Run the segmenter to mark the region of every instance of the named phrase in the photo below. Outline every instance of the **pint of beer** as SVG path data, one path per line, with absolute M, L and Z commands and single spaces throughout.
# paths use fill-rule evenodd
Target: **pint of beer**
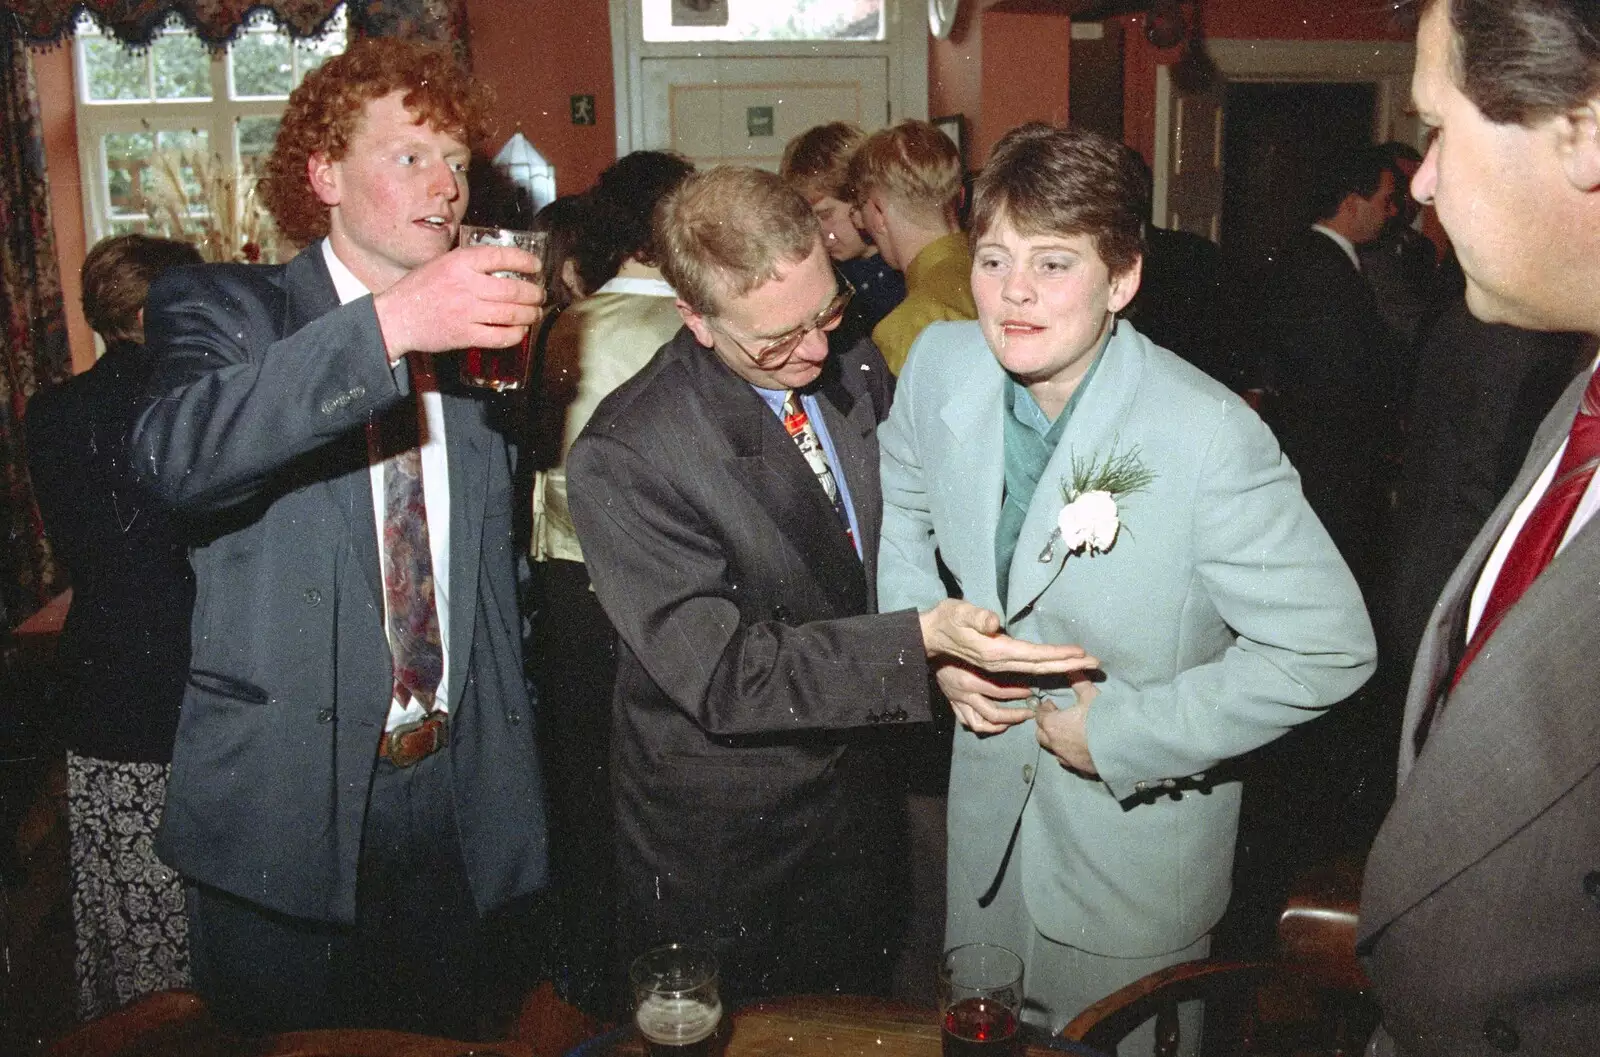
M 471 348 L 463 351 L 461 363 L 461 378 L 468 384 L 500 392 L 520 388 L 527 384 L 535 326 L 518 344 L 505 348 Z M 544 233 L 500 228 L 462 225 L 459 234 L 460 246 L 489 245 L 513 246 L 538 256 L 542 255 L 546 237 Z M 495 272 L 497 276 L 537 282 L 539 277 L 513 272 Z
M 649 951 L 633 961 L 629 974 L 635 1002 L 635 1023 L 652 1057 L 709 1057 L 714 1053 L 722 1011 L 718 990 L 718 964 L 712 951 L 681 944 L 671 944 Z

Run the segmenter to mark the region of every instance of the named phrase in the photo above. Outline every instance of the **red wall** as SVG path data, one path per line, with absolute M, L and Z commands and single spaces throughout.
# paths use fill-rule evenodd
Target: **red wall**
M 94 364 L 94 336 L 82 312 L 80 270 L 87 250 L 74 104 L 75 96 L 71 47 L 63 46 L 50 49 L 30 48 L 38 95 L 50 191 L 50 205 L 66 310 L 69 342 L 74 372 L 81 372 Z
M 1200 29 L 1206 36 L 1221 39 L 1409 40 L 1410 33 L 1396 25 L 1381 4 L 1351 5 L 1322 0 L 1203 0 Z M 1009 0 L 967 0 L 948 40 L 929 42 L 930 113 L 936 116 L 960 113 L 975 121 L 971 138 L 978 147 L 973 160 L 1006 130 L 983 127 L 982 67 L 1022 80 L 1055 77 L 1058 64 L 1040 61 L 1036 52 L 1019 50 L 1013 57 L 984 48 L 980 12 Z M 1157 65 L 1175 63 L 1181 54 L 1177 49 L 1157 50 L 1144 39 L 1141 16 L 1129 15 L 1117 19 L 1125 27 L 1124 139 L 1152 158 L 1154 141 L 1155 72 Z M 1185 4 L 1186 12 L 1193 14 L 1193 5 Z
M 518 128 L 555 167 L 558 193 L 583 192 L 615 157 L 615 101 L 608 0 L 564 0 L 560 3 L 535 3 L 528 0 L 467 0 L 473 70 L 496 91 L 495 119 L 489 134 L 494 150 Z M 580 94 L 595 96 L 596 124 L 576 127 L 570 121 L 570 96 Z

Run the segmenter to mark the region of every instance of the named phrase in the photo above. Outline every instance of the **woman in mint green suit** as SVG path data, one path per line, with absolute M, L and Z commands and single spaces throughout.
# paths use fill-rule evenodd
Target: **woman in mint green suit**
M 1014 948 L 1026 961 L 1024 1020 L 1056 1030 L 1089 1003 L 1153 970 L 1203 954 L 1228 898 L 1241 788 L 1212 770 L 1347 698 L 1374 670 L 1374 637 L 1356 583 L 1301 494 L 1297 475 L 1260 419 L 1238 397 L 1115 318 L 1139 287 L 1141 242 L 1139 177 L 1119 145 L 1092 134 L 1032 125 L 1014 130 L 1000 142 L 974 189 L 972 284 L 979 320 L 931 325 L 913 347 L 880 439 L 885 511 L 878 571 L 881 609 L 925 608 L 946 595 L 934 557 L 941 556 L 966 599 L 1006 615 L 1008 633 L 1032 641 L 1080 644 L 1101 663 L 1094 678 L 1052 685 L 1003 685 L 951 664 L 937 674 L 958 718 L 950 785 L 947 945 L 986 940 Z

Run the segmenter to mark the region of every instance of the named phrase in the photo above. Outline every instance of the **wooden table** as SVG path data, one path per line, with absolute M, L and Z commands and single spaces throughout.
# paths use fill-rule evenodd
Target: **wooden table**
M 942 1049 L 936 1011 L 890 1001 L 852 996 L 800 996 L 765 1001 L 742 1009 L 722 1026 L 728 1037 L 724 1057 L 939 1057 Z M 574 1057 L 640 1057 L 646 1051 L 636 1032 L 627 1030 L 594 1041 L 573 1051 Z M 1039 1057 L 1062 1051 L 1084 1057 L 1103 1057 L 1099 1051 L 1061 1040 L 1048 1047 L 1026 1046 L 1026 1057 Z

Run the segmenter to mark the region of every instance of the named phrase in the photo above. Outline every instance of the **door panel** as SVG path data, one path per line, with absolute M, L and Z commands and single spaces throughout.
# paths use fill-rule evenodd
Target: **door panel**
M 1223 167 L 1222 146 L 1224 110 L 1220 93 L 1186 91 L 1174 84 L 1171 156 L 1172 162 L 1167 198 L 1168 228 L 1197 234 L 1216 242 L 1220 241 L 1223 200 Z
M 868 131 L 884 126 L 888 114 L 889 68 L 887 57 L 856 58 L 646 58 L 641 61 L 645 148 L 677 150 L 702 167 L 723 162 L 750 164 L 776 171 L 786 141 L 816 124 L 837 120 L 853 121 Z

